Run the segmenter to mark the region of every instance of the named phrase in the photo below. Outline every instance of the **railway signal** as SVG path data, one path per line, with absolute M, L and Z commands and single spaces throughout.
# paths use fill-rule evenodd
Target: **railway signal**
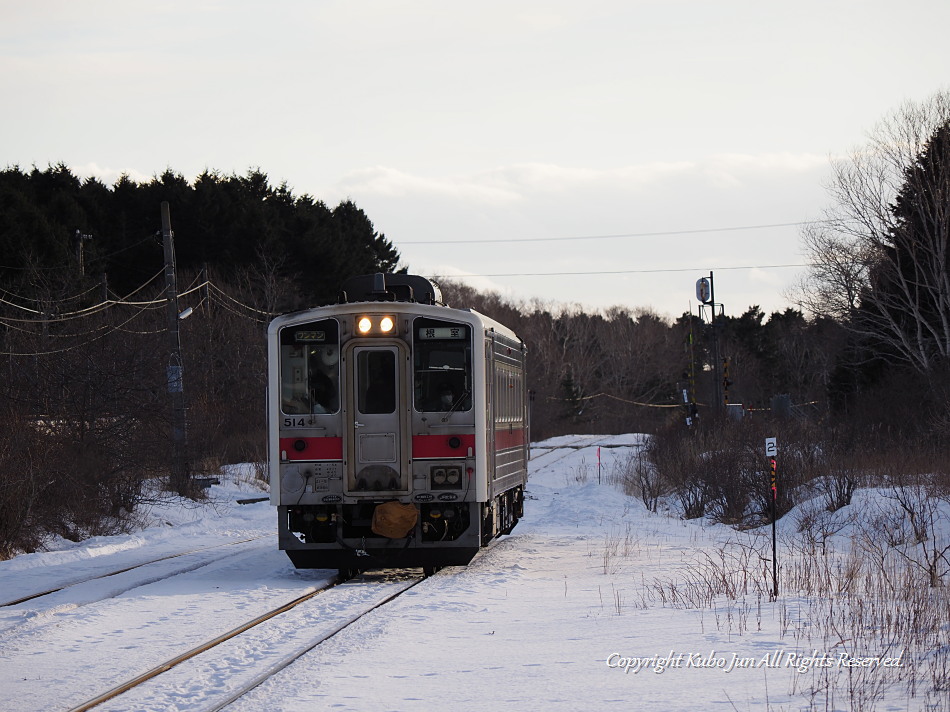
M 717 310 L 722 317 L 724 304 L 715 302 L 714 279 L 712 270 L 708 278 L 704 277 L 699 279 L 696 284 L 696 297 L 701 302 L 700 311 L 700 318 L 703 318 L 704 306 L 708 306 L 710 314 L 709 323 L 713 349 L 712 359 L 714 372 L 713 394 L 713 403 L 714 413 L 721 415 L 725 409 L 723 376 L 722 369 L 723 362 L 720 352 L 719 330 L 722 326 L 721 322 L 717 323 Z

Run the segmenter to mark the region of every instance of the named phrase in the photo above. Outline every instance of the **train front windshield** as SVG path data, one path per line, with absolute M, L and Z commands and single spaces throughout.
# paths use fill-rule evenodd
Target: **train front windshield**
M 413 332 L 414 374 L 414 405 L 418 412 L 451 412 L 469 411 L 472 407 L 472 361 L 471 330 L 467 325 L 426 318 L 414 319 Z
M 280 331 L 280 359 L 281 405 L 283 413 L 292 415 L 337 413 L 339 409 L 339 331 L 337 321 L 329 319 L 316 322 L 286 327 Z

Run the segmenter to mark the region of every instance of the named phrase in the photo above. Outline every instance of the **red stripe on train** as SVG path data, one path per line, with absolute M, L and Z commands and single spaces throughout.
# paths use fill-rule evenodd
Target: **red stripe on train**
M 292 437 L 279 439 L 279 445 L 282 456 L 289 460 L 343 460 L 343 439 L 339 437 Z M 475 444 L 475 434 L 442 434 L 438 435 L 418 435 L 412 437 L 412 458 L 446 458 L 467 456 L 470 447 L 474 452 Z M 525 442 L 525 430 L 520 429 L 511 431 L 499 430 L 495 432 L 495 445 L 497 450 L 523 446 Z
M 343 439 L 339 437 L 301 437 L 299 438 L 280 438 L 279 443 L 282 458 L 289 460 L 343 460 Z
M 510 432 L 506 430 L 496 430 L 495 435 L 495 448 L 497 452 L 505 449 L 524 446 L 526 439 L 526 431 L 523 429 L 515 429 Z
M 412 458 L 455 458 L 467 456 L 470 447 L 474 453 L 475 443 L 475 434 L 441 434 L 437 435 L 417 435 L 412 437 Z

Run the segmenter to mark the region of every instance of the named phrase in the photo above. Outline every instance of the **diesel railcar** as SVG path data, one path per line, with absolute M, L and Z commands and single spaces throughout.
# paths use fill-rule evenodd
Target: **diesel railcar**
M 365 569 L 420 567 L 428 574 L 448 565 L 466 565 L 493 537 L 510 532 L 523 513 L 529 442 L 528 406 L 525 373 L 526 347 L 513 331 L 476 311 L 444 306 L 438 286 L 424 277 L 404 274 L 375 274 L 352 278 L 343 285 L 338 303 L 275 318 L 268 328 L 269 458 L 271 503 L 277 507 L 279 542 L 297 568 L 332 568 L 345 578 Z

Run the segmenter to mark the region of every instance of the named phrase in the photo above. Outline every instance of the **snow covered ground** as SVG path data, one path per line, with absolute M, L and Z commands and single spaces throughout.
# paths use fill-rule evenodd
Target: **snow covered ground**
M 579 709 L 736 710 L 947 710 L 946 692 L 929 693 L 926 676 L 912 689 L 907 680 L 925 672 L 936 680 L 948 659 L 946 618 L 936 634 L 911 651 L 878 635 L 856 637 L 842 628 L 822 598 L 797 590 L 770 602 L 766 536 L 649 512 L 615 483 L 619 469 L 643 441 L 643 436 L 565 436 L 534 446 L 525 517 L 514 531 L 480 554 L 467 568 L 446 568 L 321 645 L 232 705 L 228 710 L 414 710 L 418 709 L 575 711 Z M 152 565 L 70 587 L 49 596 L 0 609 L 0 711 L 65 710 L 278 604 L 320 587 L 335 571 L 296 571 L 276 546 L 275 511 L 267 502 L 239 506 L 235 500 L 255 494 L 250 478 L 227 475 L 211 490 L 214 506 L 155 506 L 145 528 L 132 535 L 98 538 L 0 562 L 0 603 L 173 553 L 182 555 Z M 103 710 L 203 710 L 236 679 L 260 674 L 282 655 L 302 647 L 346 608 L 387 594 L 406 580 L 398 574 L 373 574 L 335 589 L 341 594 L 277 618 L 252 636 L 240 637 L 99 708 Z M 784 546 L 793 548 L 794 517 L 782 521 Z M 912 661 L 930 655 L 930 668 L 913 667 Z

